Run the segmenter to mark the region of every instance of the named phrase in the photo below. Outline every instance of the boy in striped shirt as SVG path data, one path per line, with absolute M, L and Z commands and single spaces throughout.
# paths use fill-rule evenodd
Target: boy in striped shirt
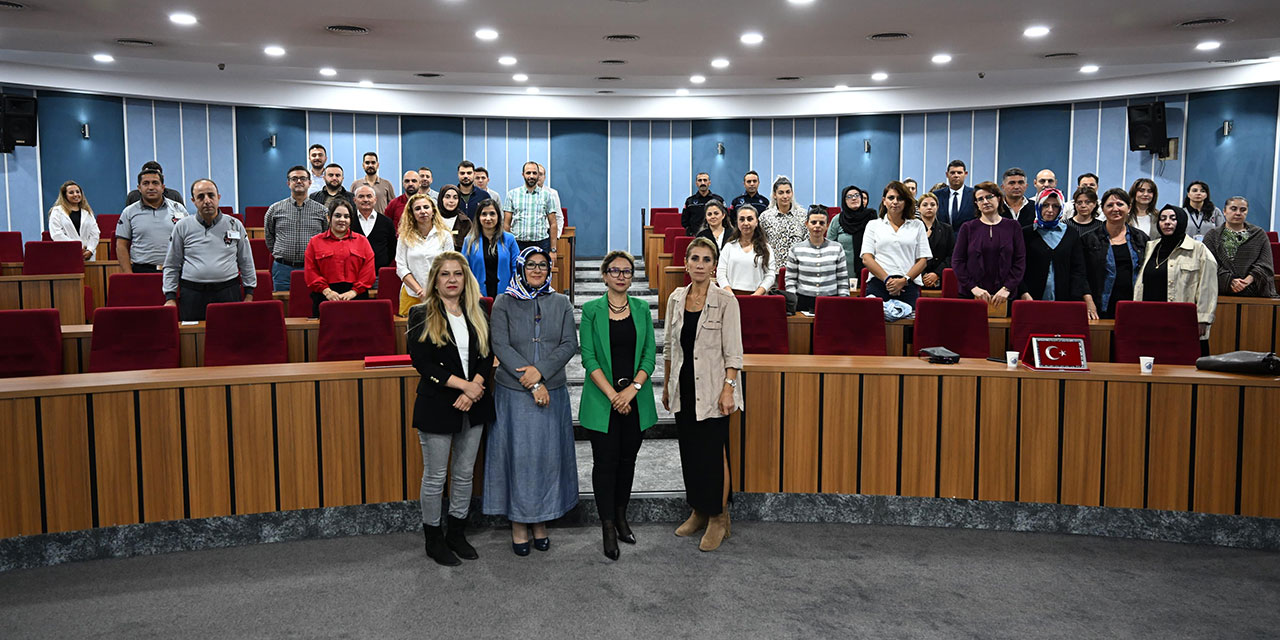
M 806 220 L 807 240 L 796 244 L 789 250 L 786 260 L 785 286 L 787 291 L 794 293 L 798 299 L 797 310 L 813 312 L 817 296 L 849 296 L 849 279 L 844 252 L 839 243 L 826 239 L 829 212 L 825 207 L 815 204 L 809 208 Z

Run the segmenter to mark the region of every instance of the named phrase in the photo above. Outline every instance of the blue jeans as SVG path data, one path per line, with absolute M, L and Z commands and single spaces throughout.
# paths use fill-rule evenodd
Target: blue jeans
M 299 269 L 278 262 L 273 262 L 271 270 L 273 285 L 273 291 L 289 291 L 290 287 L 291 273 Z

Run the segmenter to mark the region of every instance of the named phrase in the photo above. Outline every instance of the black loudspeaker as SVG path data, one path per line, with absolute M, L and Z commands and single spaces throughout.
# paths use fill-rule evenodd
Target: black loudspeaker
M 1154 102 L 1145 104 L 1129 105 L 1128 110 L 1128 121 L 1129 147 L 1131 151 L 1143 151 L 1160 152 L 1166 149 L 1168 144 L 1165 111 L 1165 102 Z
M 37 101 L 34 97 L 3 95 L 0 99 L 0 152 L 12 152 L 16 146 L 37 146 Z

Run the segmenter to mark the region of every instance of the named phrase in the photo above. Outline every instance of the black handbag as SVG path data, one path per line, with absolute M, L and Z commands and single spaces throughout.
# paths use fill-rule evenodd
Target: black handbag
M 1197 358 L 1196 369 L 1203 370 L 1244 374 L 1280 375 L 1280 359 L 1272 352 L 1236 351 L 1228 353 Z

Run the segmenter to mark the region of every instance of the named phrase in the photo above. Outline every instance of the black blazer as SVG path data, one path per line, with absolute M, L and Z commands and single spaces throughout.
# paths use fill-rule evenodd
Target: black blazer
M 379 269 L 391 265 L 395 257 L 397 238 L 393 221 L 385 215 L 375 212 L 375 224 L 373 229 L 366 237 L 373 249 L 375 261 L 375 278 Z M 355 213 L 351 223 L 351 230 L 355 233 L 364 235 L 358 213 Z
M 927 262 L 924 273 L 934 273 L 941 279 L 943 271 L 951 266 L 951 258 L 955 243 L 955 231 L 948 223 L 936 219 L 928 241 L 933 256 Z M 939 288 L 942 283 L 939 279 Z
M 458 349 L 451 341 L 439 348 L 429 339 L 423 341 L 419 339 L 425 330 L 426 309 L 415 305 L 410 312 L 408 323 L 407 349 L 414 366 L 422 376 L 418 385 L 412 423 L 414 427 L 427 433 L 450 434 L 462 432 L 462 412 L 454 408 L 453 404 L 462 392 L 446 386 L 450 375 L 464 377 Z M 493 367 L 494 358 L 492 352 L 482 357 L 475 348 L 477 339 L 474 327 L 468 322 L 469 345 L 468 356 L 471 379 L 478 374 L 484 379 L 485 395 L 467 413 L 473 428 L 494 422 L 495 417 Z
M 1057 247 L 1051 249 L 1033 224 L 1023 228 L 1026 251 L 1026 271 L 1018 293 L 1029 293 L 1034 300 L 1043 300 L 1050 264 L 1054 266 L 1054 298 L 1059 301 L 1082 301 L 1084 295 L 1092 293 L 1087 280 L 1083 244 L 1076 229 L 1067 224 L 1064 233 Z
M 978 216 L 976 208 L 974 188 L 966 185 L 962 188 L 959 200 L 959 210 L 953 214 L 949 211 L 951 192 L 949 185 L 932 193 L 938 198 L 939 206 L 938 219 L 951 225 L 953 230 L 958 233 L 960 226 Z

